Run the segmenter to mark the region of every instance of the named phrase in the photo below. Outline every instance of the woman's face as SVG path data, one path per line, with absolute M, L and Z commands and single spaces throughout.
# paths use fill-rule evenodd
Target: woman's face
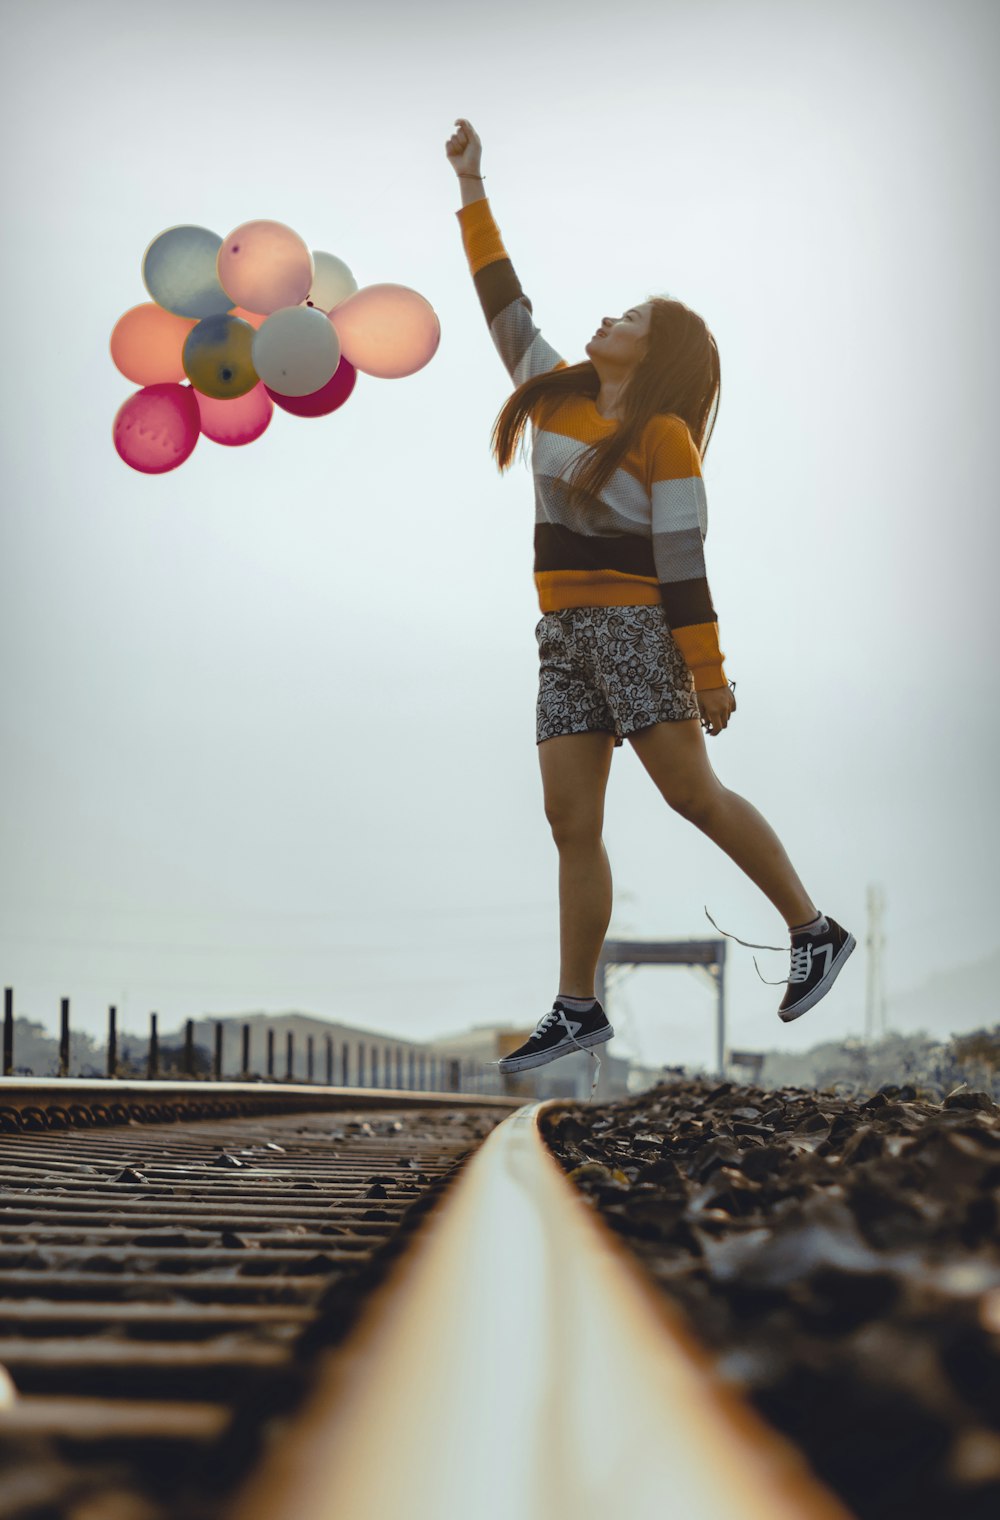
M 652 315 L 652 302 L 633 307 L 618 317 L 604 317 L 598 330 L 585 346 L 586 355 L 599 367 L 620 370 L 629 370 L 640 360 L 644 352 Z

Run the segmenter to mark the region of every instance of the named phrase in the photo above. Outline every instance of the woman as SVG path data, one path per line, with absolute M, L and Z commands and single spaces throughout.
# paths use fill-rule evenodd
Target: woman
M 585 348 L 589 359 L 570 367 L 539 332 L 492 215 L 481 174 L 481 141 L 467 120 L 459 119 L 445 151 L 461 182 L 463 205 L 457 214 L 469 265 L 490 333 L 516 388 L 497 418 L 492 443 L 499 467 L 506 470 L 530 421 L 536 502 L 534 573 L 542 617 L 536 627 L 540 658 L 537 735 L 546 813 L 559 854 L 560 992 L 525 1044 L 498 1063 L 503 1072 L 517 1072 L 608 1041 L 614 1032 L 594 992 L 594 975 L 613 906 L 610 866 L 602 839 L 604 798 L 613 749 L 628 740 L 669 805 L 714 840 L 756 883 L 784 917 L 791 936 L 791 971 L 778 1013 L 785 1022 L 798 1017 L 827 993 L 856 943 L 853 935 L 815 907 L 772 828 L 747 800 L 721 785 L 708 760 L 702 728 L 713 737 L 725 729 L 737 705 L 726 678 L 702 551 L 708 520 L 700 467 L 719 403 L 720 367 L 716 344 L 700 318 L 680 301 L 654 298 L 603 321 Z

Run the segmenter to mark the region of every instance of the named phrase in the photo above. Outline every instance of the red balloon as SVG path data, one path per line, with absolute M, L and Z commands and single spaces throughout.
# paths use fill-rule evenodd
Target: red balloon
M 164 473 L 182 464 L 192 452 L 200 434 L 200 415 L 192 386 L 171 382 L 162 382 L 147 386 L 130 396 L 118 410 L 113 423 L 113 439 L 117 451 L 125 463 L 140 472 L 149 474 Z
M 283 395 L 265 386 L 267 393 L 279 407 L 296 415 L 314 417 L 328 414 L 340 407 L 349 397 L 355 386 L 357 369 L 341 356 L 338 367 L 329 381 L 317 391 L 303 396 L 289 396 Z
M 255 440 L 266 430 L 272 418 L 274 406 L 260 381 L 252 390 L 235 399 L 219 399 L 204 395 L 194 390 L 199 411 L 201 431 L 214 442 L 232 446 L 244 445 Z

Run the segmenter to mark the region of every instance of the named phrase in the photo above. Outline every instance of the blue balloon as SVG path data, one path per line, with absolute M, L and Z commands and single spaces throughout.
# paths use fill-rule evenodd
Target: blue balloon
M 229 312 L 235 304 L 222 288 L 217 275 L 216 260 L 223 238 L 204 227 L 183 225 L 167 229 L 151 242 L 143 257 L 142 279 L 153 300 L 168 311 L 184 317 L 202 318 Z

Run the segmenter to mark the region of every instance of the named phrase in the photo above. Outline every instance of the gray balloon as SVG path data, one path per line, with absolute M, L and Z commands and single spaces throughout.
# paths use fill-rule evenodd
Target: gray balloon
M 206 228 L 188 225 L 169 228 L 151 242 L 143 257 L 142 278 L 148 292 L 157 304 L 176 315 L 199 318 L 230 312 L 235 304 L 220 285 L 216 269 L 217 253 L 223 242 L 222 237 Z

